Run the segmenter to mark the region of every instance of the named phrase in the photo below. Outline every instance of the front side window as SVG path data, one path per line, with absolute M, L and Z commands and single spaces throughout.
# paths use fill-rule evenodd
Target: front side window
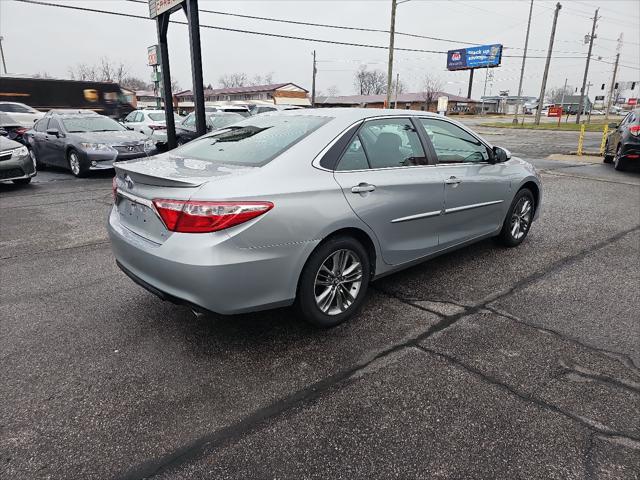
M 133 122 L 136 116 L 136 112 L 134 111 L 127 115 L 127 116 L 124 121 L 127 122 Z
M 428 163 L 417 133 L 410 119 L 382 119 L 365 122 L 358 134 L 371 169 L 424 165 Z
M 183 122 L 183 125 L 189 127 L 195 126 L 195 115 L 194 113 L 190 113 L 185 119 Z
M 461 128 L 446 121 L 421 117 L 420 121 L 424 127 L 427 135 L 434 147 L 439 163 L 474 163 L 489 161 L 489 152 L 484 144 Z
M 177 155 L 215 163 L 236 165 L 261 166 L 272 160 L 302 139 L 329 121 L 331 117 L 313 116 L 260 116 L 249 118 L 237 123 L 231 127 L 200 138 L 174 150 Z
M 54 130 L 54 129 L 59 131 L 60 130 L 60 126 L 58 121 L 54 118 L 51 118 L 48 125 L 47 130 Z

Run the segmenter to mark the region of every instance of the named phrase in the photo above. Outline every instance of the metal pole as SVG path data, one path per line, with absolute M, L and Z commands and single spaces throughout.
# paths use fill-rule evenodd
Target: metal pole
M 312 93 L 311 104 L 312 108 L 315 108 L 316 88 L 316 75 L 317 71 L 316 64 L 316 52 L 314 49 L 313 54 L 313 61 L 312 82 Z
M 595 10 L 595 12 L 590 39 L 588 52 L 582 86 L 581 89 L 580 101 L 576 117 L 576 124 L 579 124 L 582 111 L 585 91 L 590 61 L 595 34 L 596 24 L 597 24 L 599 8 Z
M 531 21 L 532 18 L 533 0 L 531 0 L 530 4 L 530 8 L 524 48 L 518 90 L 517 94 L 518 96 L 518 102 L 516 106 L 516 110 L 513 122 L 514 124 L 518 124 L 518 115 L 521 104 L 521 96 L 523 79 L 528 46 L 529 37 Z
M 555 34 L 556 30 L 557 21 L 559 12 L 562 7 L 559 1 L 556 5 L 550 38 L 547 57 L 542 82 L 535 119 L 535 124 L 539 126 L 541 111 L 543 106 L 545 93 L 546 85 L 553 47 Z
M 565 81 L 562 93 L 561 100 L 561 106 L 563 109 L 565 94 L 566 91 L 568 78 L 565 78 Z
M 176 147 L 175 125 L 173 111 L 173 101 L 171 89 L 171 82 L 167 39 L 167 35 L 170 13 L 162 13 L 157 18 L 157 30 L 160 49 L 163 90 L 165 112 L 167 132 L 167 143 L 168 149 L 172 149 Z
M 609 116 L 612 103 L 614 94 L 614 89 L 617 72 L 618 65 L 620 53 L 616 53 L 616 57 L 611 84 L 609 96 L 606 109 L 605 120 L 608 121 Z
M 486 72 L 484 86 L 483 95 L 481 101 L 481 114 L 483 115 L 485 114 L 484 107 L 484 98 L 486 95 L 486 90 L 488 74 L 489 69 L 487 65 L 486 70 Z
M 470 69 L 469 83 L 468 87 L 468 91 L 467 98 L 471 99 L 472 91 L 473 80 L 474 74 L 474 70 L 476 69 Z
M 590 82 L 587 85 L 587 89 L 586 96 L 588 104 L 590 102 L 589 97 L 589 92 L 590 86 L 594 85 Z M 589 109 L 587 124 L 588 123 L 590 123 L 591 115 L 591 105 Z
M 4 40 L 4 36 L 0 36 L 0 55 L 2 59 L 3 69 L 4 69 L 4 73 L 7 74 L 6 62 L 5 61 L 4 51 L 2 45 L 2 41 Z
M 153 81 L 154 89 L 154 95 L 156 99 L 156 107 L 158 110 L 161 109 L 161 102 L 159 89 L 158 72 L 158 66 L 154 64 L 153 68 L 154 76 L 154 83 Z
M 198 135 L 204 135 L 207 131 L 205 113 L 204 90 L 202 70 L 202 61 L 199 25 L 198 0 L 187 0 L 183 5 L 188 22 L 190 46 L 193 89 L 195 110 L 196 130 Z
M 392 82 L 393 64 L 394 44 L 395 26 L 396 4 L 396 0 L 392 0 L 391 14 L 390 35 L 389 51 L 388 62 L 387 85 L 386 106 L 388 109 L 390 106 L 391 96 Z
M 397 109 L 398 107 L 398 96 L 399 78 L 399 73 L 397 73 L 396 76 L 395 96 L 395 102 L 394 109 Z

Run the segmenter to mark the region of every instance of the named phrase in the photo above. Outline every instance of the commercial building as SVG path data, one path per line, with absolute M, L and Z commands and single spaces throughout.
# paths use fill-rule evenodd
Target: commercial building
M 479 107 L 480 102 L 472 99 L 451 94 L 444 92 L 434 92 L 430 94 L 423 92 L 416 93 L 404 93 L 398 94 L 397 99 L 393 94 L 391 99 L 393 107 L 397 104 L 397 109 L 403 109 L 420 110 L 433 112 L 437 111 L 438 98 L 443 96 L 448 98 L 448 103 L 447 114 L 474 114 Z M 320 97 L 316 99 L 316 107 L 352 107 L 375 108 L 383 108 L 386 98 L 386 94 L 378 95 L 361 95 Z
M 213 106 L 221 104 L 260 104 L 293 105 L 307 107 L 311 105 L 308 90 L 292 83 L 279 83 L 275 84 L 213 89 L 205 89 L 204 93 L 206 106 Z M 191 111 L 195 108 L 193 94 L 192 90 L 185 90 L 174 95 L 174 104 L 179 111 Z
M 537 97 L 525 96 L 516 96 L 500 95 L 498 96 L 483 96 L 482 101 L 485 113 L 510 114 L 515 114 L 519 104 L 521 107 L 519 113 L 528 113 L 537 106 Z

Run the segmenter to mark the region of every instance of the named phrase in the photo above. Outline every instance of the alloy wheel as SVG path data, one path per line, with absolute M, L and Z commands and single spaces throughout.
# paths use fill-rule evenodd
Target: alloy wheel
M 316 304 L 321 311 L 328 315 L 337 315 L 347 310 L 355 301 L 360 291 L 362 280 L 363 270 L 361 262 L 356 253 L 348 249 L 340 249 L 330 254 L 321 265 L 315 277 L 314 289 Z
M 80 161 L 76 152 L 70 152 L 69 157 L 69 162 L 70 168 L 73 174 L 77 176 L 80 174 Z
M 532 203 L 528 197 L 522 197 L 517 203 L 513 211 L 510 224 L 510 232 L 512 237 L 517 240 L 523 237 L 527 232 L 531 223 L 532 211 Z

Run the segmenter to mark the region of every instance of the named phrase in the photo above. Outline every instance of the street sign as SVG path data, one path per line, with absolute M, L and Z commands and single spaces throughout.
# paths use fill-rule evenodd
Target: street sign
M 155 18 L 159 15 L 166 12 L 178 10 L 184 0 L 149 0 L 149 8 L 150 18 Z
M 595 101 L 604 101 L 604 98 L 606 97 L 602 96 L 595 96 Z
M 549 107 L 548 110 L 547 117 L 558 117 L 558 118 L 562 117 L 563 111 L 562 107 Z
M 437 100 L 437 111 L 440 112 L 446 112 L 448 108 L 448 97 L 446 96 L 439 96 Z
M 630 98 L 627 100 L 627 104 L 630 105 L 637 105 L 637 98 Z
M 488 67 L 490 68 L 499 66 L 501 62 L 502 44 L 493 44 L 447 51 L 447 70 L 463 70 Z
M 148 65 L 150 66 L 154 66 L 159 65 L 158 58 L 158 45 L 152 45 L 147 48 L 148 58 Z

